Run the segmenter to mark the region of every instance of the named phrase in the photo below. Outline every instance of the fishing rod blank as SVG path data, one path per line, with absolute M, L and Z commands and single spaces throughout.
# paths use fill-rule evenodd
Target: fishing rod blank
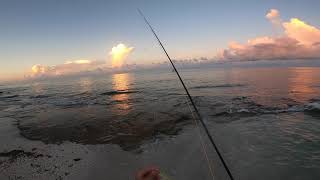
M 203 127 L 210 141 L 218 155 L 218 156 L 227 172 L 231 180 L 235 180 L 234 179 L 231 173 L 218 148 L 213 139 L 213 138 L 209 132 L 207 126 L 203 120 L 203 119 L 196 106 L 187 88 L 182 79 L 173 62 L 170 57 L 159 38 L 158 37 L 153 28 L 144 15 L 140 9 L 138 9 L 139 14 L 141 15 L 145 22 L 148 26 L 157 40 L 162 49 L 166 55 L 171 64 L 179 79 L 195 111 L 199 119 L 199 120 Z

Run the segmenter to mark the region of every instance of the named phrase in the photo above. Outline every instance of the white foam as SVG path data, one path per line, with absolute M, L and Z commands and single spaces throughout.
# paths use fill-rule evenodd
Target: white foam
M 312 111 L 319 111 L 320 113 L 320 103 L 318 102 L 314 102 L 307 104 L 305 110 Z

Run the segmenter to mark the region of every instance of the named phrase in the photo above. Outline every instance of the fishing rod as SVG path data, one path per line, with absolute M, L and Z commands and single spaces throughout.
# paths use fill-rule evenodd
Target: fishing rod
M 141 15 L 145 22 L 148 26 L 153 34 L 157 40 L 162 49 L 166 55 L 171 64 L 181 83 L 194 109 L 197 116 L 198 116 L 199 120 L 205 131 L 210 141 L 218 155 L 218 156 L 222 163 L 228 175 L 231 180 L 234 180 L 233 176 L 226 163 L 216 144 L 213 139 L 213 138 L 208 129 L 197 107 L 194 102 L 192 97 L 189 92 L 185 84 L 175 66 L 173 62 L 163 45 L 153 28 L 144 15 L 140 9 L 137 9 L 140 15 Z

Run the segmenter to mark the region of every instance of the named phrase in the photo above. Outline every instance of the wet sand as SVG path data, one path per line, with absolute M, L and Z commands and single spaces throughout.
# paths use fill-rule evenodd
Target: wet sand
M 9 118 L 0 118 L 0 134 L 2 134 L 0 141 L 3 142 L 0 148 L 0 152 L 7 154 L 5 155 L 0 155 L 0 179 L 49 179 L 63 179 L 78 180 L 93 179 L 97 180 L 114 179 L 133 179 L 135 172 L 139 169 L 149 165 L 155 165 L 160 167 L 163 172 L 174 179 L 211 179 L 206 162 L 200 148 L 198 137 L 194 137 L 195 129 L 192 127 L 187 127 L 181 135 L 157 142 L 151 142 L 142 146 L 143 152 L 131 152 L 125 151 L 117 145 L 84 145 L 66 142 L 59 145 L 53 144 L 45 144 L 40 141 L 31 141 L 24 138 L 19 134 L 18 128 L 14 124 L 16 120 Z M 215 157 L 209 154 L 213 162 Z M 224 176 L 224 172 L 221 173 L 216 175 Z

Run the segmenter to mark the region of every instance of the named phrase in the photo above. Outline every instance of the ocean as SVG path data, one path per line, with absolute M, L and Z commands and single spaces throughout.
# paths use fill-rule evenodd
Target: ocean
M 124 155 L 112 161 L 114 169 L 121 169 L 121 163 L 129 163 L 125 168 L 137 169 L 129 165 L 133 161 L 137 161 L 144 156 L 144 164 L 153 163 L 163 168 L 172 179 L 210 179 L 206 161 L 203 156 L 196 127 L 188 103 L 185 93 L 172 68 L 156 69 L 91 76 L 69 77 L 37 80 L 0 86 L 0 118 L 13 118 L 13 123 L 20 135 L 26 142 L 39 141 L 44 144 L 61 146 L 65 143 L 70 143 L 93 147 L 102 145 L 120 147 L 116 150 L 136 158 L 127 162 Z M 316 60 L 286 60 L 282 61 L 260 61 L 214 64 L 196 67 L 178 68 L 194 100 L 205 120 L 227 163 L 236 179 L 320 179 L 320 63 Z M 217 178 L 228 179 L 217 157 L 213 148 L 200 127 L 200 133 L 205 140 L 205 146 Z M 0 169 L 4 171 L 6 168 L 0 165 Z

